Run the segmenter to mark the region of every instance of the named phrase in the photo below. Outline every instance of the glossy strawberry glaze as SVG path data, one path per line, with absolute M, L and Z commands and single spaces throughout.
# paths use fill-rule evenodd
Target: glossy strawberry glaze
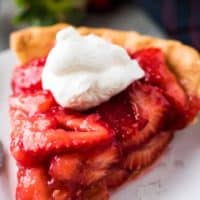
M 41 75 L 43 67 L 45 63 L 45 58 L 41 59 L 35 60 L 24 66 L 16 68 L 13 74 L 12 84 L 13 94 L 10 98 L 11 134 L 11 152 L 17 162 L 19 168 L 18 177 L 18 184 L 16 192 L 16 199 L 20 200 L 35 199 L 54 199 L 58 200 L 71 199 L 94 199 L 98 197 L 103 200 L 109 198 L 108 189 L 117 187 L 125 181 L 131 173 L 140 170 L 153 162 L 164 149 L 171 139 L 174 131 L 184 127 L 193 120 L 200 108 L 200 102 L 198 98 L 186 94 L 177 81 L 175 76 L 169 70 L 165 63 L 164 55 L 161 50 L 154 48 L 139 51 L 134 53 L 130 53 L 131 57 L 137 59 L 141 66 L 146 72 L 145 78 L 134 83 L 121 93 L 115 96 L 108 101 L 84 113 L 79 113 L 68 109 L 64 109 L 56 103 L 50 92 L 42 90 L 41 81 Z

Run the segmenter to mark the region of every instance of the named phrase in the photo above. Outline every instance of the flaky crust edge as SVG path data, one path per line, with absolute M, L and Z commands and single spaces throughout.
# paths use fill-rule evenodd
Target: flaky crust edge
M 113 43 L 122 46 L 130 51 L 134 51 L 150 47 L 157 47 L 162 49 L 165 55 L 167 63 L 170 68 L 175 74 L 177 78 L 181 84 L 188 94 L 194 95 L 200 98 L 200 56 L 199 52 L 192 48 L 177 41 L 173 40 L 166 40 L 139 34 L 139 33 L 132 31 L 122 31 L 103 28 L 78 27 L 77 29 L 82 35 L 93 34 L 97 35 L 111 41 Z M 55 40 L 55 36 L 58 31 L 66 27 L 71 25 L 62 23 L 51 26 L 45 27 L 32 27 L 17 31 L 12 33 L 10 37 L 10 44 L 11 48 L 16 54 L 21 64 L 23 64 L 33 59 L 46 56 L 53 45 Z

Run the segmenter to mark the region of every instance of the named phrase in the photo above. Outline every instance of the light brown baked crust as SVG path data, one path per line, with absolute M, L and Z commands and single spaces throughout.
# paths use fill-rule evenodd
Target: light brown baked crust
M 126 48 L 130 51 L 134 51 L 145 48 L 150 47 L 158 47 L 162 49 L 166 57 L 166 59 L 171 69 L 176 75 L 182 86 L 184 87 L 188 94 L 196 95 L 196 96 L 200 97 L 200 56 L 198 52 L 194 49 L 177 41 L 173 40 L 166 40 L 148 36 L 141 35 L 136 32 L 121 31 L 101 28 L 96 28 L 80 27 L 76 29 L 83 35 L 92 33 L 111 41 L 113 43 L 117 44 Z M 11 34 L 10 41 L 11 49 L 15 52 L 21 63 L 25 63 L 35 58 L 46 56 L 53 45 L 55 40 L 55 36 L 58 31 L 65 27 L 70 26 L 67 24 L 55 24 L 57 25 L 46 27 L 33 27 L 18 31 Z

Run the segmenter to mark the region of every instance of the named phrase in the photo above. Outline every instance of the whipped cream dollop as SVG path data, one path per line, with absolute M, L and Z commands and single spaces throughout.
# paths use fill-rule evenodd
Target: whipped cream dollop
M 43 89 L 50 90 L 58 104 L 64 107 L 71 108 L 77 110 L 84 110 L 98 105 L 108 100 L 113 96 L 121 92 L 134 81 L 143 77 L 144 76 L 144 72 L 138 64 L 137 61 L 130 58 L 125 49 L 95 35 L 91 34 L 82 37 L 74 28 L 70 27 L 64 29 L 57 33 L 55 45 L 49 54 L 42 75 L 42 81 Z

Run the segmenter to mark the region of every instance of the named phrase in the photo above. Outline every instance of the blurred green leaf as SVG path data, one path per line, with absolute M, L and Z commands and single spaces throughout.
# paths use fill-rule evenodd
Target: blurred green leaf
M 20 7 L 24 7 L 28 5 L 28 1 L 26 0 L 15 0 L 16 5 Z
M 18 14 L 14 19 L 14 23 L 21 24 L 27 23 L 33 25 L 47 25 L 52 24 L 56 22 L 63 21 L 67 21 L 73 23 L 79 23 L 81 19 L 85 16 L 85 9 L 87 2 L 87 0 L 15 0 L 17 6 L 18 6 L 19 10 Z

